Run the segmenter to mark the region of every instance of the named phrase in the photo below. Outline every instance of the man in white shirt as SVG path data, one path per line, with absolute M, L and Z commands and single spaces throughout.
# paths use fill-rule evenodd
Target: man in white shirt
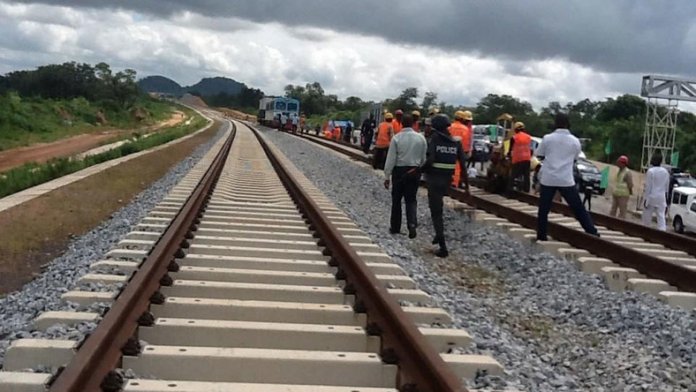
M 402 118 L 403 129 L 391 139 L 384 169 L 385 178 L 384 185 L 387 190 L 393 180 L 392 197 L 392 205 L 390 221 L 390 233 L 395 234 L 400 232 L 402 217 L 401 200 L 405 198 L 407 225 L 410 238 L 416 238 L 417 216 L 417 194 L 421 173 L 421 167 L 426 162 L 427 142 L 424 136 L 412 130 L 413 118 L 412 114 L 404 114 Z
M 586 233 L 599 236 L 598 232 L 582 203 L 574 180 L 573 169 L 574 163 L 581 153 L 581 145 L 578 139 L 569 132 L 570 126 L 568 116 L 563 113 L 558 113 L 555 118 L 555 131 L 545 136 L 537 150 L 537 155 L 544 160 L 539 174 L 540 194 L 537 228 L 537 241 L 547 241 L 547 233 L 548 215 L 550 211 L 554 195 L 559 192 L 572 210 L 576 218 L 582 226 Z
M 646 173 L 644 199 L 644 208 L 642 216 L 642 221 L 643 225 L 650 227 L 653 215 L 657 214 L 657 230 L 666 231 L 665 211 L 667 206 L 667 194 L 669 190 L 670 176 L 669 172 L 664 168 L 660 166 L 662 162 L 662 155 L 656 154 L 651 157 L 651 166 Z

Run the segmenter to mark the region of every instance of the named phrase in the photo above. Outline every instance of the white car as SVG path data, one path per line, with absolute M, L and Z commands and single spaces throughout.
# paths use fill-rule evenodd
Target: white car
M 696 188 L 686 187 L 678 187 L 673 189 L 671 200 L 671 204 L 669 208 L 669 214 L 674 230 L 679 233 L 689 232 L 696 233 Z

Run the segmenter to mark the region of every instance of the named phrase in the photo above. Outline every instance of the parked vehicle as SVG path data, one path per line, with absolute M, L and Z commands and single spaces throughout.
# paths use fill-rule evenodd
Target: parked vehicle
M 486 162 L 490 160 L 490 155 L 492 147 L 491 144 L 483 140 L 478 139 L 474 139 L 473 144 L 472 158 L 474 162 Z
M 595 194 L 603 195 L 606 190 L 600 187 L 601 181 L 601 173 L 597 167 L 590 161 L 586 159 L 579 158 L 575 163 L 574 168 L 574 174 L 578 188 L 582 190 L 590 186 Z
M 689 232 L 696 233 L 696 187 L 677 187 L 673 189 L 671 199 L 670 198 L 671 203 L 669 207 L 669 218 L 671 219 L 674 230 L 679 233 Z

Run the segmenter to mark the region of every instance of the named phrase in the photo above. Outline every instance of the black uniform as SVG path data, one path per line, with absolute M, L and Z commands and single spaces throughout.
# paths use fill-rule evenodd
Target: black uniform
M 365 119 L 362 124 L 361 129 L 362 146 L 365 154 L 368 154 L 371 146 L 374 135 L 374 131 L 377 126 L 376 120 L 372 116 L 371 118 Z
M 431 215 L 436 235 L 433 244 L 437 243 L 440 247 L 439 256 L 447 256 L 447 251 L 444 234 L 443 211 L 443 198 L 447 193 L 451 183 L 455 166 L 458 160 L 463 163 L 467 161 L 467 156 L 464 152 L 460 141 L 452 139 L 449 133 L 445 131 L 434 130 L 430 139 L 428 147 L 428 152 L 425 167 L 427 174 L 428 198 Z M 467 182 L 466 171 L 463 169 L 462 174 Z

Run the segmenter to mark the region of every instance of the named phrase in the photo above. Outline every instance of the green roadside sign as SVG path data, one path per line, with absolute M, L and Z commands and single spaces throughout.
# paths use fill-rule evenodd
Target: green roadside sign
M 673 167 L 678 167 L 679 165 L 679 151 L 676 151 L 671 154 L 670 165 Z
M 609 184 L 609 166 L 607 166 L 601 171 L 601 175 L 600 188 L 605 189 L 607 189 Z
M 497 132 L 498 134 L 498 128 L 496 125 L 493 125 L 489 126 L 489 140 L 494 143 L 497 142 L 498 137 Z

